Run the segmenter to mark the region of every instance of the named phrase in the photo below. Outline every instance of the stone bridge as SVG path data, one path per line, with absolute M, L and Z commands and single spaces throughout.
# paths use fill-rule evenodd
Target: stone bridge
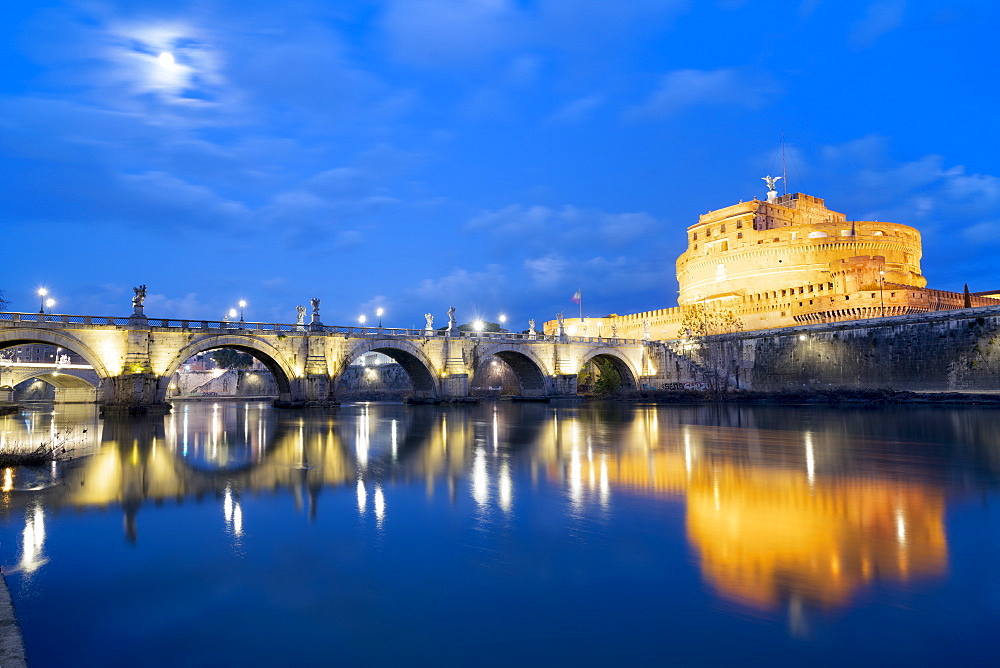
M 561 396 L 577 394 L 576 376 L 586 363 L 597 358 L 610 362 L 622 378 L 623 389 L 635 389 L 657 373 L 651 341 L 555 335 L 332 326 L 323 325 L 315 315 L 310 324 L 286 324 L 147 318 L 139 306 L 131 317 L 76 316 L 35 313 L 0 313 L 0 349 L 25 344 L 48 344 L 76 352 L 91 366 L 99 381 L 102 407 L 110 411 L 165 410 L 169 379 L 187 359 L 198 353 L 226 347 L 249 353 L 264 364 L 274 376 L 279 392 L 277 406 L 325 405 L 335 401 L 334 391 L 340 377 L 354 360 L 368 352 L 381 352 L 399 363 L 409 375 L 417 398 L 455 398 L 467 396 L 475 376 L 495 356 L 510 365 L 520 385 L 522 396 Z
M 95 403 L 99 398 L 98 387 L 101 381 L 90 365 L 53 363 L 11 362 L 0 358 L 0 388 L 13 388 L 27 380 L 36 379 L 54 387 L 55 403 Z M 0 393 L 0 401 L 6 398 Z

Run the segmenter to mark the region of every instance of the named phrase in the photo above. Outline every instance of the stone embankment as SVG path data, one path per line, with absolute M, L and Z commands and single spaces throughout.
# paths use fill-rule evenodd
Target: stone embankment
M 2 573 L 0 573 L 0 668 L 23 668 L 27 666 L 25 649 L 21 632 L 13 607 L 8 586 Z
M 739 369 L 740 389 L 775 391 L 795 389 L 822 389 L 839 390 L 845 388 L 876 390 L 882 388 L 915 391 L 1000 391 L 1000 306 L 991 306 L 931 313 L 739 333 L 728 336 L 738 343 L 735 363 Z M 697 350 L 691 351 L 691 342 L 674 341 L 665 344 L 676 353 L 688 354 L 697 359 Z M 657 378 L 659 387 L 675 378 Z

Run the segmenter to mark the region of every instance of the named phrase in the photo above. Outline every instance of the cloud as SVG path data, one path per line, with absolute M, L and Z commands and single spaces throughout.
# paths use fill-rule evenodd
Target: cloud
M 619 43 L 624 39 L 635 41 L 641 33 L 661 31 L 669 20 L 689 6 L 689 0 L 630 0 L 626 2 L 608 2 L 604 0 L 541 0 L 531 3 L 508 0 L 393 0 L 380 18 L 390 49 L 398 59 L 417 66 L 457 70 L 480 66 L 506 54 L 529 49 L 604 50 L 609 43 Z
M 491 264 L 481 271 L 472 271 L 458 267 L 447 275 L 437 278 L 427 278 L 420 280 L 417 286 L 410 291 L 411 295 L 424 301 L 444 305 L 477 303 L 487 298 L 496 299 L 504 292 L 506 279 L 502 266 L 497 264 Z
M 759 109 L 771 102 L 780 92 L 778 86 L 766 75 L 747 70 L 731 68 L 723 68 L 714 70 L 702 70 L 688 69 L 676 70 L 663 76 L 657 89 L 653 91 L 645 102 L 627 112 L 627 118 L 639 120 L 669 117 L 689 108 L 701 106 L 715 106 Z
M 558 254 L 550 254 L 543 257 L 526 259 L 524 263 L 524 267 L 532 281 L 536 284 L 545 288 L 565 283 L 567 269 L 570 267 L 570 262 Z
M 214 310 L 211 305 L 202 300 L 196 292 L 190 292 L 181 297 L 169 297 L 164 294 L 148 294 L 145 303 L 145 308 L 148 313 L 155 313 L 168 314 L 172 318 L 203 318 Z M 223 317 L 223 313 L 212 317 Z
M 513 204 L 496 211 L 483 211 L 468 221 L 466 230 L 486 232 L 502 248 L 532 249 L 557 247 L 565 250 L 597 245 L 603 247 L 620 248 L 637 241 L 657 227 L 657 220 L 645 212 L 636 212 L 612 214 L 566 205 L 559 209 L 542 206 L 527 206 L 519 204 Z
M 521 18 L 514 4 L 506 0 L 396 0 L 388 5 L 382 19 L 392 49 L 400 59 L 419 65 L 462 67 L 490 56 L 499 49 L 507 47 L 516 40 L 520 32 L 517 28 Z
M 977 223 L 962 230 L 962 237 L 970 243 L 995 246 L 1000 245 L 1000 220 L 991 220 Z
M 558 123 L 573 123 L 582 121 L 589 117 L 594 110 L 603 104 L 605 100 L 603 96 L 599 95 L 593 95 L 573 100 L 567 103 L 553 113 L 549 118 L 550 121 Z
M 848 45 L 855 49 L 863 49 L 871 46 L 883 35 L 901 25 L 906 5 L 905 0 L 878 0 L 868 6 L 864 16 L 853 24 L 848 37 Z

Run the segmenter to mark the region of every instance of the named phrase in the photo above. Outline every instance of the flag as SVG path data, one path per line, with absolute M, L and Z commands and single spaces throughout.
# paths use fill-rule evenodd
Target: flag
M 582 295 L 580 290 L 577 290 L 575 294 L 571 297 L 571 302 L 578 304 L 582 304 Z

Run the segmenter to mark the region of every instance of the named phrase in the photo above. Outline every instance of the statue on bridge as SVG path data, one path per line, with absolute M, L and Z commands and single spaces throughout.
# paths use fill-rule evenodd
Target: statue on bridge
M 145 284 L 133 288 L 135 294 L 132 300 L 133 307 L 140 310 L 144 305 L 144 301 L 146 297 L 147 288 Z
M 306 312 L 306 307 L 302 305 L 296 305 L 297 318 L 296 323 L 298 325 L 303 325 Z
M 650 335 L 650 322 L 648 319 L 644 319 L 642 324 L 643 326 L 643 340 L 650 340 L 651 336 Z
M 457 321 L 455 315 L 456 310 L 454 306 L 450 306 L 448 310 L 448 316 L 449 320 L 448 324 L 447 331 L 449 335 L 457 328 Z
M 535 328 L 536 326 L 536 322 L 533 318 L 528 321 L 529 326 L 528 331 L 528 338 L 532 340 L 536 339 L 537 335 Z
M 312 309 L 312 315 L 318 317 L 320 308 L 320 298 L 312 298 L 310 301 Z
M 564 318 L 564 313 L 560 311 L 557 314 L 558 330 L 557 334 L 561 337 L 565 335 Z
M 433 332 L 433 326 L 434 318 L 433 314 L 429 313 L 425 313 L 424 318 L 425 316 L 425 331 L 429 332 Z

